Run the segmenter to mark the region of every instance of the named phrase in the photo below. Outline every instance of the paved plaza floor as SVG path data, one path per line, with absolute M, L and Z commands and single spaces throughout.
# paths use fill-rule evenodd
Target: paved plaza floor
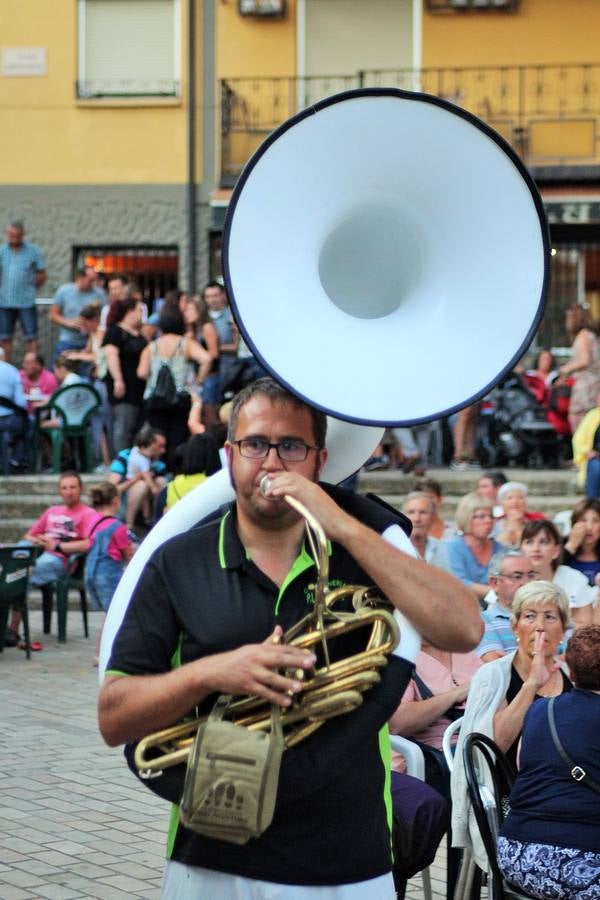
M 41 611 L 32 611 L 32 639 L 40 639 L 45 647 L 27 662 L 24 651 L 8 647 L 0 655 L 0 707 L 3 725 L 0 742 L 0 900 L 104 898 L 114 900 L 136 897 L 152 900 L 159 897 L 169 806 L 140 785 L 126 767 L 121 749 L 110 749 L 103 743 L 96 725 L 97 671 L 92 664 L 100 613 L 90 613 L 90 639 L 81 637 L 81 615 L 72 609 L 68 618 L 68 642 L 60 645 L 54 636 L 41 634 Z M 432 885 L 435 900 L 445 897 L 444 856 L 441 852 L 432 869 Z M 410 884 L 406 900 L 420 900 L 424 896 L 419 875 Z

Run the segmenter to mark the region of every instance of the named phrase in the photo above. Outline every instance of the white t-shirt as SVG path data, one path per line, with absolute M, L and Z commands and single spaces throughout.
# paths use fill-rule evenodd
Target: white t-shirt
M 553 582 L 563 589 L 567 595 L 570 608 L 578 608 L 594 603 L 596 593 L 596 589 L 590 586 L 587 579 L 580 571 L 565 565 L 559 565 L 555 573 Z
M 133 477 L 141 472 L 146 472 L 150 471 L 151 465 L 151 459 L 143 454 L 138 447 L 133 447 L 130 452 L 128 459 L 127 474 L 128 479 Z

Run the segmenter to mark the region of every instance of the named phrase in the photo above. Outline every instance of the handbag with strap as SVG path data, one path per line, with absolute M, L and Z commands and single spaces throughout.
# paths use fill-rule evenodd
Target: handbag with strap
M 556 698 L 552 697 L 549 701 L 547 707 L 547 717 L 551 735 L 554 745 L 561 758 L 570 770 L 571 777 L 577 782 L 585 785 L 596 792 L 600 794 L 600 784 L 588 774 L 583 767 L 575 763 L 567 753 L 558 735 L 554 712 L 554 702 Z
M 271 705 L 271 732 L 253 731 L 222 719 L 233 697 L 221 694 L 206 722 L 199 726 L 189 758 L 180 810 L 181 821 L 185 827 L 206 836 L 238 844 L 244 844 L 252 837 L 259 837 L 271 823 L 273 817 L 284 744 L 279 706 Z

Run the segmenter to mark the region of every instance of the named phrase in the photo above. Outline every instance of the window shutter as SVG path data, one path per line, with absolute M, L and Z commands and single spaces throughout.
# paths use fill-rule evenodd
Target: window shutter
M 89 96 L 107 94 L 177 94 L 175 45 L 174 0 L 86 0 L 83 38 L 85 42 L 84 62 L 80 92 Z

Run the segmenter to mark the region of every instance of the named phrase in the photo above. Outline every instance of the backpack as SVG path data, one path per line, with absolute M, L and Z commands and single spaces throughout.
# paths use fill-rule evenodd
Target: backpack
M 152 393 L 145 399 L 145 408 L 152 411 L 162 411 L 173 407 L 178 403 L 179 397 L 171 370 L 168 362 L 163 362 L 160 367 L 158 374 Z
M 112 524 L 108 526 L 99 533 L 94 540 L 85 560 L 85 579 L 91 581 L 93 578 L 97 567 L 100 560 L 108 555 L 108 547 L 116 529 L 123 523 L 119 520 L 111 516 L 104 516 L 95 523 L 88 536 L 91 538 L 93 534 L 101 523 L 109 519 L 113 519 Z

